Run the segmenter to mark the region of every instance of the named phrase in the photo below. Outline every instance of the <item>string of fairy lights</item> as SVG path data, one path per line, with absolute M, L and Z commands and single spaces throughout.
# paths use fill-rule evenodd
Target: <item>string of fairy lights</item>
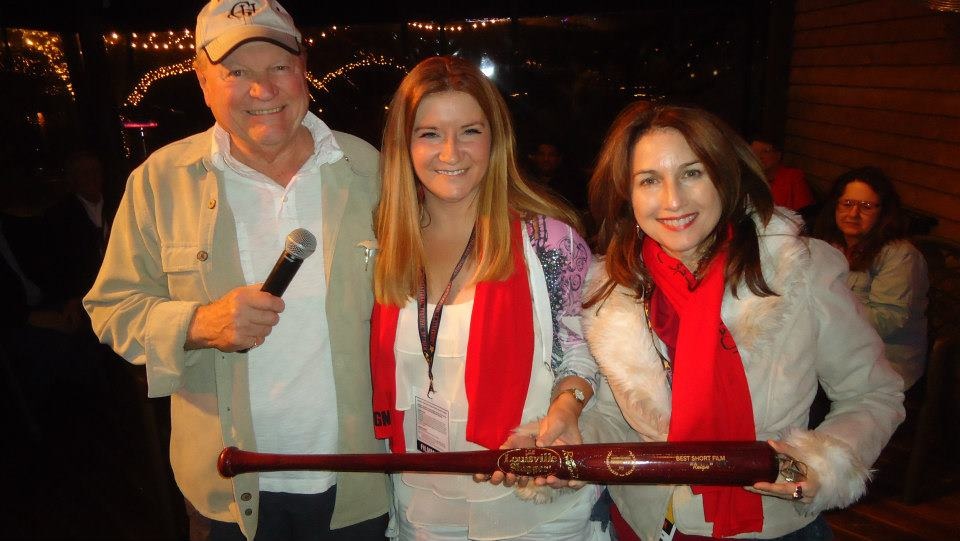
M 170 54 L 175 61 L 150 70 L 141 76 L 122 104 L 128 107 L 137 107 L 157 81 L 191 71 L 195 36 L 190 29 L 127 33 L 109 32 L 103 35 L 104 44 L 108 52 L 125 48 L 139 55 Z M 65 92 L 73 98 L 75 94 L 60 37 L 57 33 L 19 29 L 8 29 L 8 47 L 39 53 L 32 55 L 12 55 L 15 70 L 36 75 L 55 75 L 63 84 L 58 88 L 50 87 L 49 92 Z M 406 72 L 406 68 L 386 56 L 360 52 L 352 60 L 320 77 L 307 71 L 307 79 L 316 90 L 328 92 L 330 83 L 358 69 L 370 67 L 385 67 Z M 484 31 L 514 20 L 509 18 L 481 18 L 455 22 L 411 21 L 404 23 L 409 30 L 426 34 Z M 318 41 L 334 37 L 338 32 L 348 30 L 349 26 L 330 25 L 322 27 L 313 27 L 304 36 L 303 42 L 308 47 L 316 45 Z M 524 66 L 535 69 L 542 68 L 539 62 L 527 60 Z M 644 96 L 647 89 L 636 88 L 633 96 Z M 719 70 L 714 68 L 711 74 L 716 78 L 719 74 Z M 688 77 L 694 78 L 698 75 L 692 69 Z M 510 97 L 518 98 L 526 93 L 518 93 Z
M 65 92 L 73 98 L 75 95 L 67 63 L 65 59 L 60 38 L 57 33 L 36 30 L 18 29 L 13 29 L 8 37 L 16 39 L 18 31 L 24 48 L 39 54 L 45 61 L 45 65 L 31 58 L 27 55 L 14 55 L 13 57 L 19 61 L 19 68 L 25 72 L 48 74 L 52 73 L 62 81 Z
M 319 78 L 307 70 L 306 77 L 312 86 L 321 91 L 328 91 L 328 85 L 335 79 L 345 76 L 350 72 L 360 68 L 377 66 L 382 67 L 388 67 L 403 71 L 407 71 L 405 67 L 397 63 L 391 58 L 361 51 L 357 54 L 358 59 L 343 65 Z M 192 70 L 192 57 L 183 61 L 154 69 L 144 74 L 124 101 L 123 106 L 137 107 L 154 83 L 165 78 L 185 73 Z
M 432 31 L 459 32 L 474 30 L 480 30 L 500 24 L 510 22 L 511 18 L 486 18 L 482 19 L 466 19 L 463 23 L 451 24 L 442 24 L 431 21 L 425 22 L 408 22 L 407 26 L 413 29 L 431 32 Z
M 20 30 L 20 40 L 14 39 L 12 45 L 41 54 L 43 61 L 21 55 L 15 55 L 20 64 L 20 71 L 33 73 L 54 74 L 62 81 L 63 88 L 71 97 L 75 95 L 59 34 L 44 31 Z M 137 52 L 162 53 L 192 53 L 195 48 L 195 35 L 190 29 L 153 32 L 132 32 L 127 34 L 114 31 L 102 35 L 107 51 L 125 47 Z M 366 53 L 360 53 L 358 58 L 318 78 L 308 72 L 308 80 L 317 90 L 326 91 L 330 82 L 356 69 L 375 66 L 407 70 L 385 56 Z M 124 101 L 125 106 L 137 106 L 154 83 L 165 78 L 182 74 L 192 69 L 191 60 L 187 59 L 153 69 L 142 75 Z M 484 18 L 480 19 L 467 19 L 461 22 L 443 24 L 431 21 L 412 21 L 405 24 L 411 29 L 427 32 L 461 32 L 487 29 L 510 21 L 510 18 Z M 339 30 L 347 30 L 347 26 L 331 25 L 313 29 L 312 34 L 304 36 L 304 45 L 314 46 L 318 40 L 333 37 Z
M 397 63 L 389 57 L 362 52 L 358 54 L 358 59 L 343 65 L 320 78 L 316 78 L 309 70 L 306 75 L 307 80 L 318 90 L 328 91 L 328 85 L 337 78 L 345 76 L 350 72 L 360 68 L 376 66 L 393 68 L 401 71 L 406 72 L 407 68 Z
M 137 51 L 169 51 L 173 52 L 182 51 L 193 51 L 195 47 L 195 38 L 192 31 L 188 29 L 181 30 L 169 30 L 162 32 L 155 32 L 122 34 L 117 32 L 112 32 L 103 35 L 104 44 L 109 50 L 121 47 L 128 47 Z M 332 37 L 339 29 L 337 24 L 317 29 L 313 33 L 322 39 Z M 316 44 L 316 39 L 310 35 L 305 34 L 303 42 L 308 46 Z
M 159 51 L 189 51 L 195 50 L 193 33 L 188 29 L 180 31 L 169 30 L 165 32 L 132 33 L 127 37 L 115 32 L 103 35 L 105 45 L 109 48 L 123 46 L 126 41 L 132 49 L 139 49 Z
M 133 91 L 128 95 L 124 101 L 124 106 L 129 106 L 136 107 L 143 99 L 151 86 L 156 82 L 162 79 L 188 72 L 192 70 L 193 61 L 192 57 L 174 64 L 160 67 L 149 71 L 143 75 L 135 86 Z

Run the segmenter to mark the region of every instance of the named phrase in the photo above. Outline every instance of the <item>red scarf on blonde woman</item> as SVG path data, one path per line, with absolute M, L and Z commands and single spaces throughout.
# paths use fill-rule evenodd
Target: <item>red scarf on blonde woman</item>
M 667 254 L 658 243 L 649 237 L 644 237 L 642 249 L 643 260 L 655 284 L 650 310 L 651 324 L 671 354 L 673 367 L 671 417 L 667 441 L 756 441 L 752 401 L 741 358 L 732 336 L 720 318 L 727 253 L 726 246 L 713 258 L 699 283 L 683 263 Z M 763 531 L 763 517 L 761 496 L 736 487 L 691 486 L 693 493 L 702 496 L 706 522 L 713 522 L 713 537 L 727 537 L 742 533 Z
M 490 449 L 497 449 L 520 423 L 533 364 L 534 340 L 532 296 L 529 287 L 521 225 L 517 218 L 510 223 L 513 272 L 506 280 L 478 282 L 475 289 L 465 364 L 465 390 L 469 406 L 467 418 L 466 439 Z M 377 439 L 389 439 L 391 452 L 404 454 L 406 447 L 403 429 L 404 412 L 396 409 L 396 361 L 394 351 L 400 307 L 375 303 L 371 323 L 371 367 L 373 390 L 374 428 Z

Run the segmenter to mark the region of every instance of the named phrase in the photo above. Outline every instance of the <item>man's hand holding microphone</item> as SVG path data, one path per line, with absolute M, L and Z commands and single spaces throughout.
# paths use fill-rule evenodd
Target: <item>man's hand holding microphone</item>
M 304 228 L 293 230 L 287 237 L 285 248 L 270 274 L 263 283 L 237 287 L 212 303 L 198 307 L 189 326 L 185 346 L 187 350 L 213 348 L 226 352 L 245 352 L 262 344 L 280 318 L 279 314 L 284 310 L 284 301 L 280 298 L 304 260 L 315 251 L 317 244 L 315 236 Z

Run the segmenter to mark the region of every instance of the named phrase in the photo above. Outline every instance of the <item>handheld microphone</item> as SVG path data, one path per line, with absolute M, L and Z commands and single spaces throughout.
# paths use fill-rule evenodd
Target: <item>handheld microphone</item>
M 314 253 L 317 243 L 315 236 L 306 229 L 298 228 L 288 234 L 286 241 L 285 248 L 262 286 L 261 291 L 267 292 L 278 297 L 282 295 L 305 259 Z
M 315 252 L 317 245 L 316 237 L 306 229 L 298 228 L 288 234 L 284 250 L 261 287 L 261 291 L 267 292 L 277 297 L 281 297 L 305 259 Z M 247 353 L 251 348 L 245 348 L 239 353 Z

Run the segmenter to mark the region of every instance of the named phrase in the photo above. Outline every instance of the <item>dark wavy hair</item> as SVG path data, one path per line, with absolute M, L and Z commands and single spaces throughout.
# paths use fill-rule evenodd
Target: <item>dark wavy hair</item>
M 838 246 L 848 248 L 845 239 L 836 222 L 836 207 L 848 184 L 858 181 L 868 185 L 879 197 L 880 207 L 876 223 L 863 237 L 852 254 L 848 256 L 850 269 L 854 271 L 863 271 L 869 268 L 880 251 L 888 242 L 906 237 L 907 233 L 906 223 L 902 210 L 900 198 L 893 184 L 880 168 L 867 166 L 851 170 L 842 174 L 835 180 L 813 229 L 813 236 Z
M 699 108 L 639 101 L 627 106 L 615 119 L 605 139 L 589 184 L 590 209 L 599 227 L 595 242 L 597 252 L 604 252 L 608 281 L 587 301 L 586 306 L 591 306 L 607 297 L 618 284 L 634 291 L 640 298 L 650 293 L 653 284 L 641 260 L 642 240 L 638 234 L 631 201 L 632 189 L 631 159 L 634 146 L 646 134 L 654 130 L 668 128 L 678 130 L 704 166 L 719 194 L 722 208 L 719 222 L 703 241 L 704 251 L 703 261 L 709 261 L 726 242 L 728 228 L 732 229 L 724 281 L 735 295 L 741 281 L 756 295 L 765 296 L 775 295 L 764 279 L 761 269 L 757 227 L 753 217 L 758 216 L 764 225 L 768 223 L 774 211 L 772 196 L 761 167 L 750 148 L 738 134 L 717 116 Z

